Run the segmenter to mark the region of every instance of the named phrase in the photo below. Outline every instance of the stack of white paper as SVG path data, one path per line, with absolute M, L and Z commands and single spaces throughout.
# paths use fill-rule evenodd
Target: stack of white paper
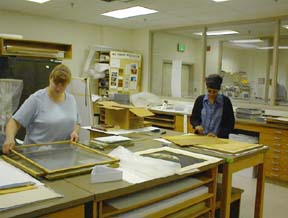
M 94 140 L 99 142 L 106 143 L 114 143 L 126 141 L 131 141 L 131 139 L 127 137 L 119 136 L 109 136 L 105 137 L 102 137 L 94 138 Z
M 44 184 L 27 174 L 21 170 L 13 166 L 1 159 L 0 160 L 0 191 L 5 191 L 14 188 L 21 187 L 27 185 L 34 185 L 34 189 L 22 191 L 12 192 L 14 193 L 1 194 L 0 199 L 0 212 L 6 210 L 14 208 L 35 202 L 59 197 L 63 196 L 56 193 L 52 190 L 44 186 Z
M 103 137 L 94 138 L 93 140 L 91 140 L 92 145 L 97 146 L 95 147 L 101 148 L 103 149 L 107 147 L 110 148 L 114 148 L 118 146 L 132 146 L 133 144 L 133 142 L 131 138 L 115 135 L 111 136 Z
M 44 184 L 40 182 L 29 175 L 25 173 L 21 170 L 15 167 L 1 159 L 0 160 L 0 190 L 2 189 L 13 188 L 27 185 L 32 184 L 39 186 L 43 185 Z

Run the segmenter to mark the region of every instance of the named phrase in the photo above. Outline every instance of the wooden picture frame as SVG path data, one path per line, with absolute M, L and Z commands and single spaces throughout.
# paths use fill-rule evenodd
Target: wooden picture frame
M 90 172 L 92 167 L 96 165 L 117 165 L 120 160 L 111 156 L 75 142 L 65 141 L 58 141 L 60 142 L 55 142 L 39 144 L 33 144 L 18 146 L 13 149 L 9 155 L 3 155 L 3 159 L 12 164 L 20 168 L 30 174 L 37 177 L 44 177 L 48 179 L 52 179 L 63 178 L 68 177 L 73 175 L 77 175 Z M 59 164 L 59 167 L 56 165 Z

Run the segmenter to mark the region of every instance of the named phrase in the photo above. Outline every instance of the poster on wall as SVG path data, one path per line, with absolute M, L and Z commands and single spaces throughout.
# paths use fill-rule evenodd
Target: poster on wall
M 129 89 L 130 77 L 129 76 L 125 76 L 124 79 L 124 88 L 123 86 L 124 91 L 129 91 Z
M 133 75 L 131 75 L 130 80 L 130 89 L 132 90 L 136 90 L 137 88 L 137 76 Z
M 126 67 L 126 74 L 137 75 L 138 71 L 138 64 L 137 63 L 133 63 L 131 64 L 127 64 Z
M 139 91 L 141 91 L 141 85 L 140 87 L 141 81 L 141 60 L 142 58 L 140 54 L 136 54 L 128 52 L 116 51 L 111 51 L 110 54 L 110 90 L 111 88 L 114 92 L 116 88 L 118 92 L 131 93 L 135 93 Z M 118 69 L 118 71 L 115 70 Z
M 114 89 L 118 87 L 118 76 L 119 70 L 115 68 L 113 69 L 111 69 L 111 73 L 110 84 L 110 88 Z
M 116 59 L 112 58 L 114 59 L 110 59 L 110 67 L 115 68 L 120 68 L 120 59 Z

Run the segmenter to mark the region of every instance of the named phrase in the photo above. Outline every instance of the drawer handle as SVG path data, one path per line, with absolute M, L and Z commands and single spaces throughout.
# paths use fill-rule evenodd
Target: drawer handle
M 281 153 L 281 150 L 273 149 L 273 151 L 277 153 Z
M 281 169 L 277 168 L 272 168 L 273 171 L 279 171 Z
M 281 163 L 273 161 L 272 160 L 272 164 L 279 165 Z
M 276 174 L 271 173 L 271 176 L 278 177 L 280 176 L 277 174 Z
M 280 156 L 273 156 L 273 159 L 280 159 Z
M 275 140 L 281 140 L 281 138 L 279 137 L 274 137 Z
M 274 146 L 281 146 L 281 144 L 277 143 L 278 144 L 274 144 Z
M 278 132 L 276 129 L 275 133 L 283 134 L 281 133 L 283 132 L 278 130 Z

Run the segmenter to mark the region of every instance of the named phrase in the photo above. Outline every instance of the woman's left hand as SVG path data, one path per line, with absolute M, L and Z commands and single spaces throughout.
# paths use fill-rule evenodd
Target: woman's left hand
M 79 138 L 79 136 L 77 132 L 75 131 L 73 131 L 70 135 L 70 140 L 73 142 L 78 142 Z

